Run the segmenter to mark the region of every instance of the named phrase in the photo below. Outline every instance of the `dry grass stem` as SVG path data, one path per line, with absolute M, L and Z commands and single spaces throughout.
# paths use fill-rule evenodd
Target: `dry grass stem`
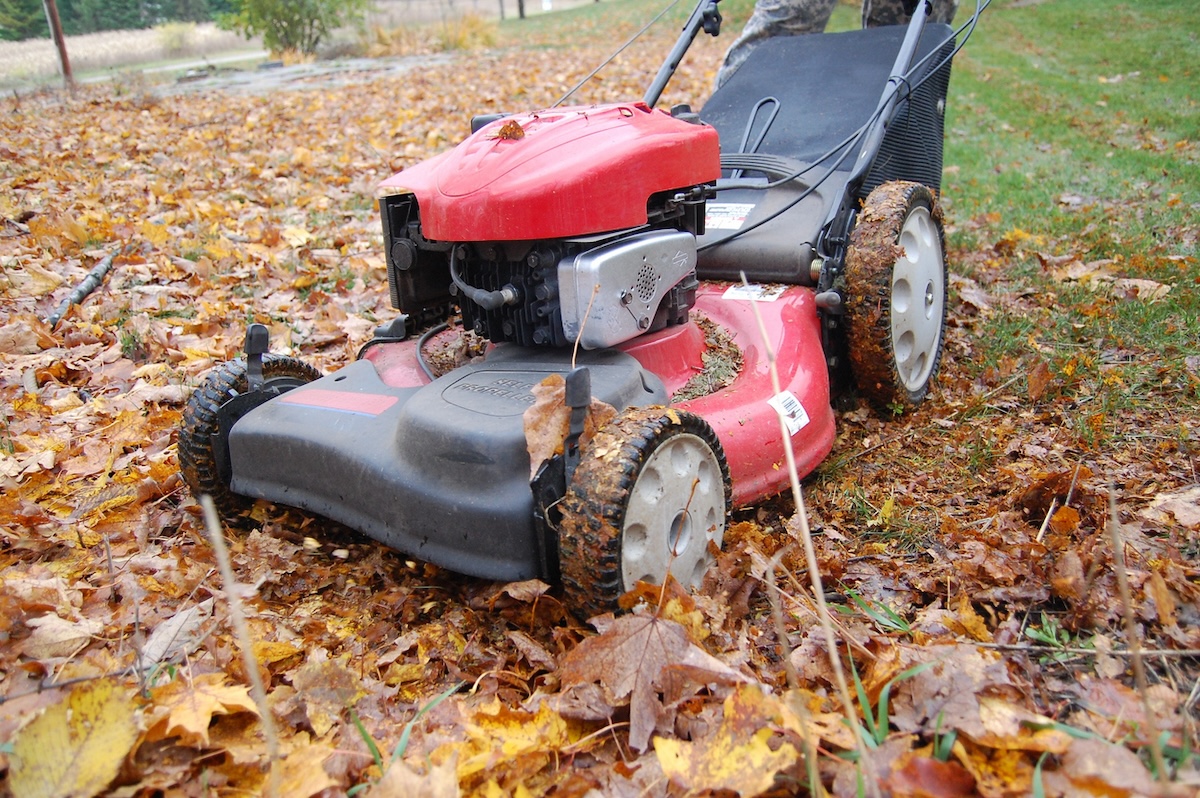
M 851 729 L 858 729 L 858 721 L 845 672 L 839 656 L 838 639 L 824 595 L 824 589 L 809 526 L 789 431 L 784 418 L 780 413 L 779 422 L 797 521 L 805 554 L 806 562 L 830 661 L 845 714 Z M 779 379 L 775 350 L 772 346 L 759 309 L 752 299 L 751 307 L 757 323 L 768 363 L 774 395 L 779 395 L 782 391 Z M 854 736 L 863 778 L 871 798 L 880 798 L 879 786 L 875 777 L 870 752 L 861 735 L 855 732 Z M 749 284 L 743 272 L 742 283 L 748 288 Z
M 267 750 L 269 771 L 267 793 L 272 798 L 279 795 L 279 769 L 275 766 L 280 757 L 279 739 L 272 712 L 267 701 L 266 693 L 258 663 L 253 652 L 253 642 L 238 593 L 238 586 L 224 539 L 222 527 L 214 502 L 210 496 L 204 495 L 199 500 L 204 512 L 205 529 L 218 563 L 227 600 L 231 620 L 242 656 L 243 664 L 249 678 L 252 697 L 259 711 Z
M 1131 653 L 1133 670 L 1146 721 L 1150 749 L 1159 780 L 1165 786 L 1170 781 L 1159 739 L 1158 728 L 1148 696 L 1148 683 L 1146 677 L 1143 653 L 1141 649 L 1140 631 L 1135 618 L 1124 555 L 1124 542 L 1121 534 L 1114 489 L 1110 485 L 1109 494 L 1109 514 L 1108 525 L 1113 548 L 1114 564 L 1122 606 L 1128 647 Z

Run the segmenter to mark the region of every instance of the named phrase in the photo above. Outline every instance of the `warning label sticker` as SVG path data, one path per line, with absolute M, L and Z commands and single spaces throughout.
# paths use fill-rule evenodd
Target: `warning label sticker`
M 746 222 L 747 217 L 756 206 L 750 203 L 709 203 L 706 206 L 705 230 L 740 230 Z
M 786 291 L 787 287 L 782 285 L 734 284 L 723 293 L 722 298 L 726 300 L 735 300 L 769 302 L 773 302 L 780 298 Z
M 810 423 L 810 418 L 802 404 L 790 391 L 784 391 L 767 401 L 774 408 L 783 420 L 791 435 L 793 436 Z

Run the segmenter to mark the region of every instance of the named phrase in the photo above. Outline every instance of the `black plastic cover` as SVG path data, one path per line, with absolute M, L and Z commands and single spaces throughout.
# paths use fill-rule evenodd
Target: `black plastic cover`
M 498 346 L 483 363 L 460 368 L 421 388 L 396 388 L 383 384 L 370 361 L 360 361 L 252 410 L 232 427 L 229 437 L 233 492 L 310 510 L 343 523 L 407 554 L 472 576 L 508 580 L 548 576 L 536 532 L 523 413 L 534 401 L 530 389 L 549 374 L 570 372 L 570 352 Z M 662 382 L 623 352 L 580 352 L 579 364 L 590 367 L 593 394 L 618 408 L 667 402 Z M 350 393 L 357 401 L 341 401 Z

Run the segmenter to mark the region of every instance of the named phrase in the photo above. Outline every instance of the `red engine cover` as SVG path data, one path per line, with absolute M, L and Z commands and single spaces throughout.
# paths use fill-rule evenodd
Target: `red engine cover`
M 573 237 L 645 225 L 647 200 L 655 193 L 715 181 L 720 175 L 718 134 L 711 126 L 681 121 L 640 102 L 554 109 L 491 122 L 452 150 L 396 174 L 379 186 L 384 194 L 411 193 L 417 197 L 425 238 L 443 241 L 505 241 Z

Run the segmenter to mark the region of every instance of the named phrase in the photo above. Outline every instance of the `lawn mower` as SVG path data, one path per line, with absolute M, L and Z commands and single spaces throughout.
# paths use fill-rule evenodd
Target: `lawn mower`
M 384 180 L 379 195 L 391 302 L 400 313 L 365 344 L 355 362 L 327 376 L 295 358 L 270 354 L 265 326 L 248 328 L 244 356 L 213 369 L 188 401 L 177 446 L 182 475 L 195 496 L 209 494 L 226 514 L 262 498 L 327 516 L 411 556 L 467 575 L 497 580 L 541 579 L 561 584 L 565 602 L 581 616 L 609 610 L 639 581 L 699 584 L 723 539 L 728 512 L 777 493 L 788 484 L 784 435 L 802 477 L 830 454 L 836 432 L 830 395 L 852 380 L 860 394 L 895 411 L 922 401 L 938 368 L 943 339 L 947 276 L 939 202 L 945 101 L 956 31 L 927 21 L 926 2 L 915 3 L 910 25 L 767 40 L 701 108 L 654 108 L 671 76 L 698 33 L 719 33 L 718 0 L 701 0 L 641 101 L 551 108 L 531 113 L 475 117 L 472 134 L 455 148 Z M 554 383 L 561 392 L 559 446 L 532 463 L 527 412 Z M 610 405 L 610 421 L 593 411 Z

